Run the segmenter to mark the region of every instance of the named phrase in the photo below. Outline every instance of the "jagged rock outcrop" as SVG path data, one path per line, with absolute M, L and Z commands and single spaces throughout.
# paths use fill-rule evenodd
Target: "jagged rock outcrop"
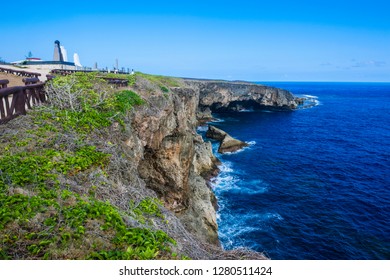
M 209 107 L 213 112 L 224 111 L 239 111 L 247 109 L 257 109 L 266 108 L 276 110 L 291 110 L 297 108 L 299 100 L 292 95 L 289 91 L 269 86 L 259 85 L 253 83 L 243 82 L 211 81 L 203 80 L 185 80 L 188 84 L 198 88 L 200 93 L 199 100 L 199 109 L 201 113 Z
M 244 147 L 248 146 L 248 144 L 242 141 L 236 139 L 230 136 L 229 134 L 222 130 L 217 128 L 214 126 L 209 125 L 208 129 L 206 133 L 206 137 L 220 141 L 220 145 L 218 151 L 220 153 L 234 152 L 243 148 Z

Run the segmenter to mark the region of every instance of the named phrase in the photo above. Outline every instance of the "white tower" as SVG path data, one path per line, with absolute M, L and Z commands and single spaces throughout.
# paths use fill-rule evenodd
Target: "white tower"
M 67 62 L 68 60 L 67 56 L 67 52 L 64 46 L 60 46 L 61 52 L 63 57 L 63 61 Z
M 74 53 L 74 57 L 73 55 L 75 66 L 78 67 L 82 67 L 81 63 L 80 62 L 79 55 L 76 53 Z

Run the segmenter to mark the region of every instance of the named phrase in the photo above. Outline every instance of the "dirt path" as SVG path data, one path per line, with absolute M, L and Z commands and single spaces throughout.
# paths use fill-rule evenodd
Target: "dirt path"
M 20 77 L 12 74 L 2 73 L 0 73 L 0 80 L 6 79 L 9 80 L 9 84 L 7 85 L 8 87 L 17 86 L 24 86 L 24 84 L 22 80 L 25 77 Z

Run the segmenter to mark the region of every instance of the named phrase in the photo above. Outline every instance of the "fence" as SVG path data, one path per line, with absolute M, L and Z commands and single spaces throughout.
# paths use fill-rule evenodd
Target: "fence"
M 24 77 L 37 78 L 42 75 L 40 73 L 28 72 L 29 71 L 18 70 L 7 68 L 0 67 L 0 72 L 6 73 L 8 74 L 12 74 L 18 76 Z
M 0 124 L 4 124 L 13 119 L 21 115 L 26 115 L 26 108 L 29 109 L 36 105 L 46 102 L 47 98 L 44 89 L 44 83 L 39 83 L 37 84 L 32 84 L 24 86 L 6 87 L 0 89 Z
M 29 85 L 41 83 L 39 82 L 41 81 L 37 78 L 24 78 L 22 81 L 26 84 L 24 85 Z
M 106 73 L 123 74 L 130 74 L 132 73 L 128 70 L 129 71 L 111 70 L 102 69 L 88 70 L 77 70 L 59 69 L 54 69 L 50 71 L 53 74 L 65 75 L 69 75 L 77 72 L 90 73 L 96 72 L 101 73 Z
M 128 79 L 115 78 L 103 77 L 98 77 L 107 81 L 107 83 L 115 86 L 116 87 L 127 87 L 129 82 Z
M 44 88 L 44 84 L 38 80 L 39 73 L 33 73 L 8 69 L 0 67 L 0 72 L 9 71 L 5 73 L 10 73 L 14 74 L 18 72 L 20 76 L 29 74 L 28 78 L 23 78 L 24 86 L 7 87 L 9 80 L 0 80 L 0 124 L 4 124 L 18 116 L 26 114 L 26 109 L 30 109 L 34 106 L 41 104 L 47 101 L 47 96 Z M 104 77 L 100 77 L 115 87 L 124 87 L 128 86 L 128 80 L 124 79 Z M 76 72 L 71 70 L 58 70 L 51 73 L 66 75 Z M 47 75 L 48 81 L 56 76 Z M 81 72 L 87 72 L 86 70 Z
M 100 76 L 97 77 L 107 81 L 107 83 L 112 85 L 115 87 L 127 87 L 129 82 L 128 79 L 120 78 L 115 78 Z M 86 70 L 69 70 L 59 69 L 55 69 L 51 71 L 51 74 L 64 75 L 69 75 L 73 74 L 77 72 L 88 73 L 96 72 L 98 71 Z M 56 76 L 48 75 L 47 74 L 47 78 L 50 79 L 54 78 Z
M 7 88 L 7 86 L 9 82 L 8 80 L 0 80 L 0 89 L 3 88 Z

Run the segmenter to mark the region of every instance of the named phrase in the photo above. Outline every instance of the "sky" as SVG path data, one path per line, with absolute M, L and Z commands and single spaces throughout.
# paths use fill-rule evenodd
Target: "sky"
M 218 1 L 182 1 L 116 1 L 28 1 L 20 0 L 2 2 L 0 16 L 0 58 L 8 62 L 24 59 L 30 52 L 36 57 L 52 61 L 55 40 L 59 40 L 67 50 L 69 60 L 73 61 L 73 52 L 79 53 L 81 65 L 93 67 L 96 62 L 99 68 L 114 68 L 117 58 L 119 66 L 147 73 L 185 77 L 256 81 L 341 81 L 364 82 L 390 82 L 390 1 L 380 0 L 362 1 L 358 0 L 274 1 Z

